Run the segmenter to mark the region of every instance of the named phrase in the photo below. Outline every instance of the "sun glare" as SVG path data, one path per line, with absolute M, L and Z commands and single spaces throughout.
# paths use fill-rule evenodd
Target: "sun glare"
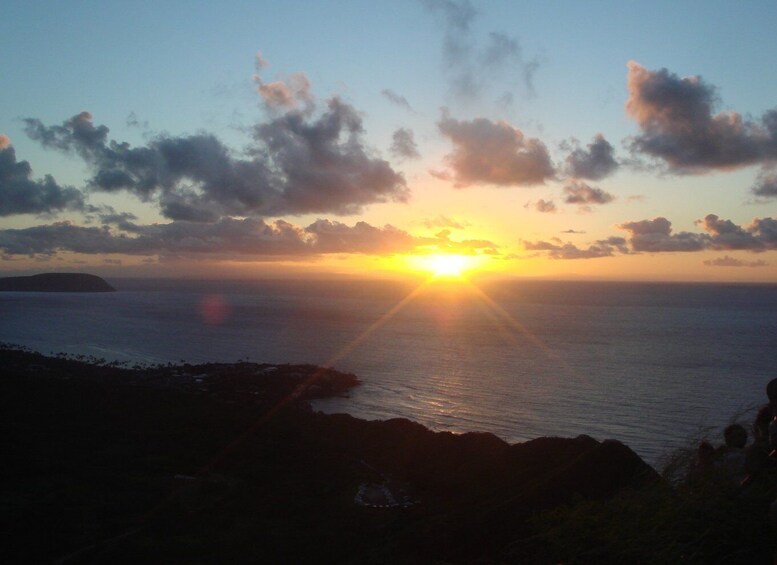
M 449 254 L 437 254 L 420 258 L 419 262 L 422 269 L 432 273 L 434 277 L 458 278 L 462 277 L 466 272 L 474 267 L 475 260 L 471 257 L 461 255 Z

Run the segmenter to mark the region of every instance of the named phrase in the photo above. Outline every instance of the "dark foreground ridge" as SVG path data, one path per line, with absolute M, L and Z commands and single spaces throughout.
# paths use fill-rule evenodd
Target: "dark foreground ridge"
M 364 421 L 345 415 L 324 415 L 311 410 L 306 399 L 346 393 L 359 383 L 355 376 L 307 365 L 215 364 L 127 368 L 111 364 L 43 355 L 0 345 L 0 416 L 5 447 L 0 496 L 3 524 L 2 562 L 118 563 L 233 562 L 302 563 L 552 563 L 561 555 L 537 520 L 572 504 L 606 504 L 625 493 L 665 488 L 657 473 L 624 444 L 582 436 L 572 439 L 546 438 L 510 445 L 488 433 L 436 433 L 408 420 Z M 607 562 L 606 550 L 595 562 Z
M 44 273 L 39 275 L 0 278 L 0 291 L 60 292 L 112 292 L 116 290 L 103 279 L 95 275 L 82 273 Z

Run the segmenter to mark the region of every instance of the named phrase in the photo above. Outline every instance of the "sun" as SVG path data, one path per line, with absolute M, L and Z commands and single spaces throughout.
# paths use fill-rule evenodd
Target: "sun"
M 461 278 L 464 274 L 475 266 L 475 259 L 469 256 L 453 254 L 434 254 L 418 258 L 419 268 L 431 273 L 434 277 L 441 278 Z

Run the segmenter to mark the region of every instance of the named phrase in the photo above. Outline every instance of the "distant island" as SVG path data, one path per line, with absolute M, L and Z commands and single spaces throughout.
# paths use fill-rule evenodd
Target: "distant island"
M 99 276 L 83 273 L 45 273 L 31 276 L 8 277 L 0 278 L 0 291 L 56 292 L 116 292 L 114 288 Z

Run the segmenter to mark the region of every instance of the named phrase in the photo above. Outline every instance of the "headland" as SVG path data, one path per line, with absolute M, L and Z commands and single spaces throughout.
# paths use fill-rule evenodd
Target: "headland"
M 345 394 L 360 382 L 356 376 L 311 365 L 275 365 L 248 363 L 133 367 L 91 358 L 50 357 L 6 345 L 0 346 L 2 427 L 7 447 L 1 487 L 8 526 L 1 556 L 4 561 L 132 563 L 147 562 L 469 563 L 474 562 L 551 563 L 563 555 L 547 526 L 561 510 L 588 504 L 600 509 L 623 499 L 625 493 L 669 492 L 665 481 L 626 446 L 616 441 L 589 438 L 541 438 L 512 446 L 491 434 L 434 432 L 409 420 L 365 421 L 346 415 L 326 415 L 312 411 L 308 399 Z
M 30 276 L 8 277 L 0 278 L 0 291 L 52 292 L 112 292 L 116 290 L 103 279 L 95 275 L 83 273 L 44 273 Z

